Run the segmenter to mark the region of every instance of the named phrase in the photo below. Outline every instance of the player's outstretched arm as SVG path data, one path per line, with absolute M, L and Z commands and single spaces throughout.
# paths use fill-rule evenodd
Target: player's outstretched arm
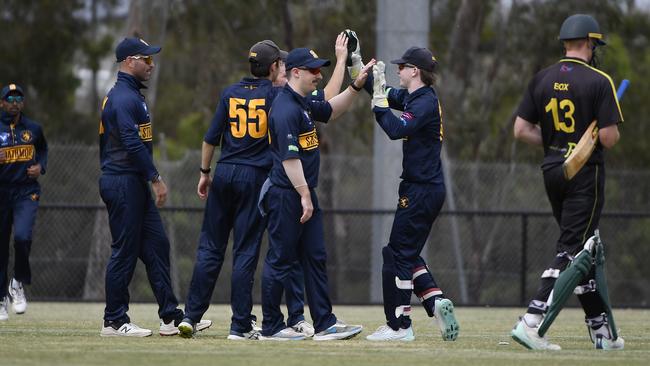
M 324 89 L 324 95 L 326 102 L 338 94 L 339 94 L 344 78 L 346 63 L 348 52 L 347 43 L 348 45 L 348 38 L 343 31 L 337 37 L 335 45 L 336 64 L 331 77 Z
M 518 116 L 517 115 L 514 125 L 514 137 L 517 139 L 533 145 L 542 145 L 542 137 L 541 130 L 539 126 L 528 121 Z
M 329 120 L 332 120 L 343 114 L 351 105 L 354 99 L 359 92 L 359 91 L 363 86 L 368 76 L 370 70 L 376 62 L 373 58 L 370 62 L 362 68 L 358 77 L 353 81 L 354 87 L 358 90 L 356 90 L 351 86 L 345 89 L 345 90 L 329 101 L 332 108 L 332 114 Z

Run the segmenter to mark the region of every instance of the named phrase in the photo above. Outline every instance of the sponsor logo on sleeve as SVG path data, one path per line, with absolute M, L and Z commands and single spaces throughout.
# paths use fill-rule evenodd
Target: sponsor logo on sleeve
M 319 144 L 318 136 L 317 135 L 315 127 L 314 129 L 309 132 L 302 134 L 299 135 L 299 139 L 298 140 L 300 147 L 304 150 L 312 150 L 318 148 Z
M 150 122 L 146 123 L 145 123 L 138 126 L 139 132 L 139 136 L 142 141 L 149 142 L 153 140 L 152 126 Z

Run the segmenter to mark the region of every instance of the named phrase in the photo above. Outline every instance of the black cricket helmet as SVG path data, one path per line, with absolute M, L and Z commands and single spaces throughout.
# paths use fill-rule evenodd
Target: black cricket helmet
M 597 45 L 603 45 L 607 44 L 603 40 L 603 34 L 601 33 L 599 24 L 592 16 L 584 14 L 575 14 L 568 17 L 563 23 L 560 30 L 559 39 L 563 41 L 566 40 L 587 38 L 591 38 L 595 40 Z

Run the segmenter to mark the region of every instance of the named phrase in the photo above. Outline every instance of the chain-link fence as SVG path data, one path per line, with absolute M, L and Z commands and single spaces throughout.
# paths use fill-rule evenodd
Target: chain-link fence
M 452 213 L 446 205 L 434 225 L 423 255 L 442 289 L 459 304 L 486 305 L 522 305 L 535 291 L 541 273 L 554 256 L 554 243 L 559 233 L 546 199 L 539 168 L 533 165 L 511 164 L 494 164 L 452 161 L 450 165 L 451 181 L 447 202 L 454 201 L 456 209 Z M 104 297 L 104 275 L 111 241 L 106 212 L 98 193 L 98 148 L 85 146 L 51 145 L 48 173 L 41 178 L 42 196 L 32 247 L 33 284 L 27 289 L 30 299 L 102 301 Z M 321 205 L 324 209 L 325 234 L 328 251 L 328 268 L 332 300 L 336 303 L 369 303 L 375 301 L 370 290 L 372 279 L 382 275 L 371 267 L 371 253 L 380 249 L 373 241 L 373 230 L 378 218 L 391 219 L 397 202 L 397 186 L 394 187 L 395 207 L 372 209 L 372 157 L 356 157 L 324 155 L 322 159 L 321 184 L 318 189 Z M 650 214 L 646 206 L 650 190 L 646 184 L 650 172 L 608 171 L 605 211 L 601 220 L 601 236 L 607 247 L 610 293 L 616 306 L 648 306 L 650 302 L 650 268 L 643 259 L 650 258 Z M 190 281 L 203 214 L 203 202 L 195 195 L 200 153 L 194 150 L 178 161 L 156 161 L 171 191 L 168 206 L 161 211 L 172 249 L 172 277 L 179 300 L 184 301 Z M 139 264 L 130 288 L 133 301 L 154 301 L 142 264 Z M 228 303 L 230 296 L 231 254 L 229 250 L 212 301 Z M 256 275 L 255 301 L 259 302 L 260 275 L 266 244 L 265 239 Z

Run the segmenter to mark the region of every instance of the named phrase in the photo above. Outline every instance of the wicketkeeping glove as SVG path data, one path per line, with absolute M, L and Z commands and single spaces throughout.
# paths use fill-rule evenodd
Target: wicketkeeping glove
M 387 108 L 389 106 L 387 98 L 388 90 L 386 90 L 385 65 L 382 61 L 378 61 L 376 65 L 374 65 L 373 70 L 373 89 L 372 106 Z
M 355 32 L 349 29 L 346 29 L 345 32 L 348 39 L 348 56 L 346 62 L 347 69 L 351 79 L 356 79 L 363 65 L 361 54 L 360 43 L 359 39 Z

